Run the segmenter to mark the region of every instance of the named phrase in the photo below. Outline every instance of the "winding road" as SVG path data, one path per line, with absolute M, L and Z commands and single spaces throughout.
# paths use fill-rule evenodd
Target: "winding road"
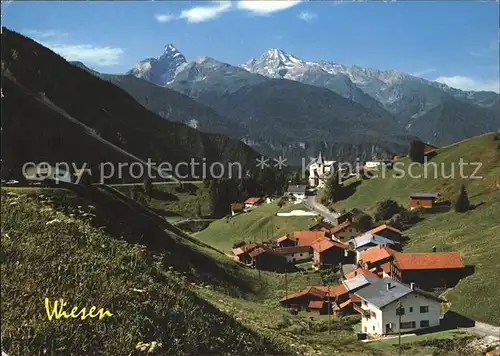
M 316 201 L 316 194 L 307 196 L 305 202 L 304 200 L 304 205 L 309 209 L 318 213 L 319 214 L 334 225 L 338 224 L 337 223 L 336 220 L 339 215 L 340 217 L 340 214 L 335 212 L 331 212 L 328 208 Z

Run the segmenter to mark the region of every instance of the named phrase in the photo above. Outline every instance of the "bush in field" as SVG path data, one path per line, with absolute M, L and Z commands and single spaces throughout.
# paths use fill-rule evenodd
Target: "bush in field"
M 465 212 L 469 210 L 470 208 L 470 204 L 465 186 L 466 185 L 462 185 L 458 196 L 455 202 L 454 207 L 454 208 L 456 212 Z
M 403 209 L 397 202 L 391 199 L 388 199 L 377 203 L 376 210 L 374 216 L 375 220 L 379 221 L 386 220 L 390 219 L 392 217 L 396 214 L 400 213 Z

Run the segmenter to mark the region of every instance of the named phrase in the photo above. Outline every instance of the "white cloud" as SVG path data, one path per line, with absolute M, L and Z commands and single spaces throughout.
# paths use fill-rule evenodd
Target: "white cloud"
M 488 91 L 499 92 L 499 80 L 482 80 L 476 79 L 469 77 L 457 75 L 452 77 L 441 76 L 433 80 L 447 85 L 451 87 L 463 90 L 484 91 Z
M 298 18 L 304 21 L 308 22 L 312 21 L 318 17 L 319 16 L 315 13 L 310 12 L 306 11 L 302 11 L 298 16 Z
M 423 69 L 410 74 L 416 77 L 420 77 L 426 74 L 429 74 L 434 72 L 437 70 L 434 68 L 426 68 L 428 69 Z
M 68 34 L 64 32 L 57 30 L 41 30 L 27 29 L 22 31 L 24 34 L 30 37 L 35 38 L 44 39 L 42 38 L 64 37 L 68 36 Z
M 119 59 L 123 52 L 122 48 L 115 48 L 107 46 L 106 47 L 102 47 L 86 44 L 69 45 L 67 44 L 49 44 L 46 46 L 69 61 L 80 61 L 90 65 L 105 66 L 115 65 L 119 63 Z
M 251 1 L 238 1 L 238 9 L 246 10 L 258 15 L 265 15 L 284 10 L 292 7 L 299 4 L 301 2 L 300 0 L 296 1 L 292 1 L 288 0 L 284 1 L 279 1 L 257 0 Z
M 39 43 L 65 58 L 67 61 L 80 61 L 89 66 L 109 66 L 118 64 L 120 58 L 124 51 L 120 48 L 107 46 L 98 46 L 90 44 L 73 44 L 67 42 L 67 33 L 57 30 L 26 30 L 22 32 Z
M 487 46 L 485 46 L 481 48 L 469 50 L 468 52 L 471 56 L 478 57 L 487 57 L 492 56 L 497 54 L 499 49 L 499 45 L 498 41 L 493 41 Z
M 155 14 L 154 16 L 157 21 L 161 23 L 166 23 L 171 21 L 176 20 L 176 16 L 169 14 Z
M 214 19 L 218 17 L 222 13 L 226 12 L 230 10 L 232 6 L 231 2 L 225 1 L 220 1 L 214 6 L 199 6 L 191 8 L 187 10 L 182 10 L 179 19 L 186 19 L 190 23 L 197 23 L 206 21 Z

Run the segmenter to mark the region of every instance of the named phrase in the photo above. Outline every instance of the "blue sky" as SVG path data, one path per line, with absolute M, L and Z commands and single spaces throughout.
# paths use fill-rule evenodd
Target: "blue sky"
M 105 73 L 123 73 L 132 68 L 135 63 L 145 58 L 161 55 L 165 44 L 172 43 L 190 60 L 200 56 L 209 56 L 231 64 L 240 64 L 252 58 L 258 57 L 269 48 L 280 48 L 305 60 L 326 60 L 349 65 L 353 64 L 381 69 L 396 69 L 463 89 L 499 91 L 499 60 L 498 47 L 499 19 L 498 2 L 453 2 L 449 1 L 421 2 L 324 2 L 254 1 L 226 2 L 150 1 L 122 2 L 79 1 L 71 2 L 10 2 L 6 6 L 2 0 L 4 26 L 24 34 L 51 48 L 69 60 L 80 60 L 92 68 Z

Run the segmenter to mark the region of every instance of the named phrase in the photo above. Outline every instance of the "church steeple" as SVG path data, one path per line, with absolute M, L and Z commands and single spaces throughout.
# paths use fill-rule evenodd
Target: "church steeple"
M 324 165 L 324 163 L 321 152 L 320 150 L 316 163 L 319 165 Z

